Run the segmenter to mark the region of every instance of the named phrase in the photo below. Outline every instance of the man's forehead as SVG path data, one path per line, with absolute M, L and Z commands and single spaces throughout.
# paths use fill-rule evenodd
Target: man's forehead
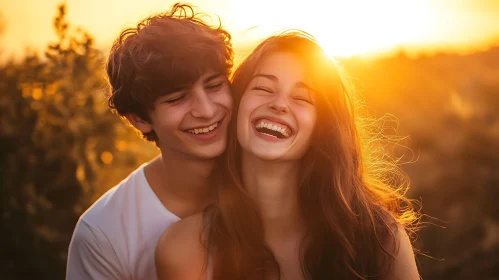
M 190 83 L 183 84 L 181 88 L 184 89 L 190 88 L 197 85 L 200 85 L 208 83 L 216 79 L 225 77 L 225 74 L 219 71 L 205 71 L 195 80 Z
M 174 85 L 170 85 L 166 91 L 165 90 L 165 95 L 180 91 L 184 90 L 189 89 L 197 85 L 202 85 L 210 82 L 216 79 L 221 78 L 226 78 L 225 73 L 218 71 L 210 70 L 212 71 L 206 71 L 197 77 L 197 79 L 193 79 L 190 81 L 185 81 Z
M 199 78 L 196 82 L 207 82 L 220 77 L 224 77 L 225 75 L 225 74 L 219 71 L 211 70 L 209 71 L 205 71 Z

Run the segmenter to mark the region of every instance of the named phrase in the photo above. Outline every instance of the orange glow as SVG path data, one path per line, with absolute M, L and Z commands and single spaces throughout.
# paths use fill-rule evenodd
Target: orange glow
M 109 151 L 104 151 L 101 155 L 100 157 L 102 162 L 105 164 L 109 164 L 108 165 L 112 163 L 113 159 L 113 157 L 112 153 L 108 152 Z
M 395 0 L 383 1 L 333 1 L 326 7 L 318 1 L 307 1 L 307 5 L 293 6 L 284 6 L 285 1 L 270 1 L 260 0 L 254 2 L 253 9 L 248 11 L 246 7 L 234 11 L 241 24 L 250 25 L 254 20 L 255 14 L 264 13 L 258 17 L 261 21 L 260 25 L 265 26 L 264 31 L 269 31 L 273 26 L 275 31 L 290 28 L 299 28 L 310 33 L 316 37 L 330 55 L 343 56 L 385 49 L 399 44 L 422 41 L 430 35 L 431 28 L 435 25 L 434 19 L 429 16 L 430 7 L 422 1 L 410 3 L 406 1 Z M 268 11 L 258 11 L 266 5 Z M 273 13 L 279 15 L 279 17 L 272 17 Z
M 491 37 L 499 36 L 499 5 L 492 0 L 486 1 L 481 1 L 480 6 L 472 1 L 442 1 L 420 0 L 416 1 L 398 0 L 388 0 L 368 1 L 362 0 L 340 1 L 327 1 L 307 0 L 295 5 L 283 0 L 276 1 L 254 0 L 251 6 L 241 5 L 234 5 L 232 12 L 237 20 L 237 27 L 247 27 L 258 25 L 259 35 L 275 33 L 288 28 L 298 28 L 308 32 L 315 36 L 331 56 L 342 56 L 392 50 L 402 47 L 418 46 L 469 45 L 477 41 L 483 41 Z M 489 17 L 483 16 L 484 12 L 488 13 Z
M 401 47 L 456 46 L 475 46 L 479 43 L 499 37 L 499 0 L 463 0 L 459 1 L 449 0 L 434 1 L 430 0 L 376 0 L 325 1 L 317 0 L 298 1 L 276 0 L 255 0 L 251 1 L 235 0 L 190 0 L 202 11 L 212 15 L 219 15 L 223 24 L 233 35 L 235 46 L 244 46 L 256 38 L 261 38 L 289 28 L 301 29 L 315 36 L 331 56 L 343 56 L 391 50 Z M 106 50 L 122 28 L 134 24 L 142 18 L 153 13 L 164 11 L 175 1 L 153 0 L 144 0 L 140 1 L 128 0 L 115 1 L 109 0 L 89 0 L 85 1 L 67 0 L 69 22 L 77 26 L 81 26 L 94 36 L 98 46 Z M 1 38 L 3 54 L 18 54 L 27 47 L 40 49 L 56 37 L 50 24 L 60 0 L 4 0 L 0 11 L 6 23 L 5 31 Z M 24 7 L 29 7 L 37 13 L 27 13 Z

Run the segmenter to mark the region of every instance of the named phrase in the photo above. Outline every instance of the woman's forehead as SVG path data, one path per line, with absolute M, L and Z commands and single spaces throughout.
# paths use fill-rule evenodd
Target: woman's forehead
M 260 60 L 255 69 L 253 76 L 260 75 L 272 75 L 280 80 L 284 78 L 291 78 L 297 80 L 306 80 L 305 65 L 301 59 L 297 55 L 287 52 L 276 52 L 265 56 Z

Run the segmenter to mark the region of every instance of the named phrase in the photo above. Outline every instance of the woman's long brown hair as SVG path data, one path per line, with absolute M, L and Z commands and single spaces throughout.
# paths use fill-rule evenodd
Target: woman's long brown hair
M 277 52 L 289 52 L 300 58 L 306 66 L 306 72 L 318 93 L 316 102 L 318 117 L 311 147 L 303 159 L 299 196 L 302 209 L 307 220 L 307 234 L 302 242 L 300 254 L 302 271 L 307 279 L 375 279 L 389 268 L 395 251 L 386 248 L 396 248 L 394 235 L 398 223 L 410 232 L 414 230 L 418 216 L 410 200 L 404 197 L 408 184 L 406 178 L 394 161 L 390 161 L 369 130 L 362 124 L 364 120 L 355 115 L 356 105 L 352 93 L 342 79 L 338 67 L 324 52 L 312 37 L 302 32 L 288 32 L 265 40 L 239 65 L 232 78 L 232 86 L 235 108 L 233 115 L 237 116 L 239 103 L 260 61 L 270 54 Z M 209 225 L 206 229 L 208 251 L 212 260 L 213 279 L 263 279 L 280 275 L 279 266 L 264 239 L 264 230 L 259 209 L 242 184 L 240 171 L 241 149 L 236 136 L 236 117 L 233 117 L 230 125 L 227 150 L 221 159 L 220 168 L 216 174 L 219 185 L 219 198 L 217 203 L 205 212 Z

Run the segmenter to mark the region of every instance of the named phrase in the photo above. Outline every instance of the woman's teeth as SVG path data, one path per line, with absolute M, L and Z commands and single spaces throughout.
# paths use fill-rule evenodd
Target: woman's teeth
M 192 129 L 188 130 L 189 133 L 194 134 L 202 134 L 207 133 L 213 130 L 218 127 L 218 122 L 209 126 L 200 128 Z
M 272 135 L 263 131 L 262 132 L 262 128 L 266 128 L 266 129 L 280 133 L 283 137 L 279 137 L 282 138 L 286 138 L 290 136 L 289 130 L 290 129 L 285 126 L 282 126 L 274 123 L 274 124 L 269 123 L 262 120 L 263 121 L 258 122 L 255 126 L 260 133 L 265 134 L 271 136 L 277 137 L 276 135 Z

